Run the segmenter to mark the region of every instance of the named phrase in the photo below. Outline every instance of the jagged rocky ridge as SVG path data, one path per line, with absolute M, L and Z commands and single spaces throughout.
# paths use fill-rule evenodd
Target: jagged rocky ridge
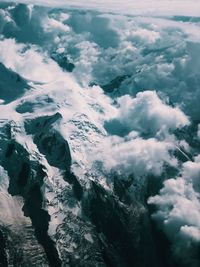
M 11 128 L 16 131 L 16 125 L 5 124 L 5 133 L 1 142 L 3 143 L 1 153 L 1 165 L 7 171 L 9 178 L 9 182 L 8 193 L 13 196 L 22 196 L 24 201 L 22 209 L 25 216 L 31 219 L 33 230 L 28 226 L 24 225 L 24 231 L 21 240 L 30 238 L 31 246 L 36 242 L 35 246 L 42 246 L 40 254 L 41 259 L 38 264 L 31 251 L 27 253 L 15 239 L 16 233 L 10 233 L 9 227 L 1 230 L 3 246 L 1 261 L 4 262 L 6 257 L 5 250 L 12 255 L 13 251 L 9 251 L 8 235 L 13 239 L 13 246 L 19 246 L 19 250 L 15 252 L 15 256 L 9 257 L 9 264 L 16 266 L 26 266 L 27 258 L 29 254 L 29 265 L 36 264 L 40 266 L 46 266 L 48 261 L 49 266 L 59 266 L 69 264 L 69 266 L 109 266 L 149 266 L 156 265 L 156 252 L 153 244 L 153 240 L 149 229 L 150 225 L 149 216 L 143 205 L 137 200 L 130 199 L 129 193 L 125 198 L 127 189 L 132 185 L 132 179 L 128 184 L 118 181 L 115 185 L 115 190 L 116 194 L 107 192 L 103 187 L 92 181 L 87 189 L 80 183 L 78 178 L 70 171 L 71 159 L 68 143 L 57 133 L 52 128 L 53 123 L 61 117 L 58 113 L 56 115 L 37 118 L 32 121 L 28 120 L 25 126 L 27 133 L 34 136 L 33 141 L 37 145 L 38 149 L 45 157 L 50 165 L 54 166 L 63 171 L 63 175 L 59 178 L 68 182 L 71 188 L 65 189 L 61 196 L 61 202 L 69 201 L 69 205 L 74 206 L 77 201 L 82 208 L 82 215 L 77 217 L 72 212 L 65 210 L 66 216 L 62 224 L 58 226 L 57 235 L 53 238 L 58 241 L 58 246 L 61 257 L 59 256 L 54 242 L 48 234 L 48 228 L 51 217 L 45 209 L 46 204 L 44 197 L 44 180 L 47 174 L 47 170 L 40 162 L 40 157 L 32 159 L 28 151 L 13 138 Z M 57 158 L 57 150 L 59 153 L 59 161 Z M 32 231 L 32 236 L 30 237 L 29 231 Z M 149 250 L 150 246 L 152 249 L 151 253 Z M 62 249 L 67 247 L 67 251 Z M 68 246 L 72 246 L 70 250 Z
M 25 216 L 30 218 L 33 226 L 21 225 L 22 229 L 17 228 L 17 234 L 4 225 L 1 230 L 2 246 L 1 264 L 9 264 L 15 266 L 26 266 L 28 260 L 29 265 L 36 264 L 42 266 L 87 266 L 171 266 L 172 262 L 168 258 L 169 245 L 167 240 L 156 229 L 150 218 L 150 212 L 145 203 L 145 191 L 157 190 L 154 184 L 145 185 L 141 189 L 137 183 L 134 176 L 130 176 L 128 181 L 115 176 L 113 192 L 106 191 L 100 184 L 92 181 L 86 186 L 71 171 L 71 157 L 69 145 L 57 131 L 53 129 L 53 124 L 62 118 L 60 113 L 54 115 L 41 117 L 25 121 L 25 129 L 27 134 L 31 135 L 41 155 L 34 155 L 34 160 L 27 149 L 17 142 L 15 138 L 15 132 L 20 130 L 14 122 L 7 122 L 2 129 L 3 135 L 1 139 L 1 165 L 7 171 L 9 178 L 8 193 L 13 196 L 22 196 L 24 201 L 22 209 Z M 70 186 L 57 195 L 59 201 L 73 207 L 77 205 L 81 208 L 81 216 L 75 214 L 67 209 L 63 211 L 65 215 L 63 222 L 58 227 L 55 235 L 52 240 L 48 233 L 49 222 L 51 218 L 46 209 L 48 204 L 44 194 L 45 178 L 48 174 L 47 170 L 41 162 L 42 154 L 49 164 L 61 170 L 63 174 L 58 178 L 65 180 Z M 27 240 L 34 249 L 29 251 L 17 241 L 19 234 L 22 244 Z M 138 192 L 138 196 L 131 194 L 131 187 L 135 187 Z M 162 238 L 163 252 L 159 243 Z M 14 247 L 18 245 L 18 250 L 13 252 Z
M 24 225 L 24 231 L 21 237 L 22 243 L 26 239 L 31 238 L 32 247 L 36 239 L 39 243 L 34 246 L 43 246 L 44 252 L 39 252 L 41 258 L 39 264 L 35 258 L 32 251 L 28 252 L 23 249 L 15 239 L 16 233 L 10 233 L 9 227 L 1 228 L 1 235 L 3 245 L 1 261 L 4 265 L 7 260 L 5 250 L 12 255 L 9 259 L 9 264 L 15 266 L 26 266 L 27 257 L 26 253 L 30 256 L 28 265 L 37 264 L 40 266 L 47 266 L 47 259 L 50 266 L 59 266 L 68 264 L 72 266 L 118 266 L 156 266 L 156 257 L 152 237 L 148 228 L 151 227 L 148 215 L 141 203 L 132 200 L 121 202 L 119 200 L 126 192 L 127 188 L 131 187 L 131 183 L 123 185 L 123 181 L 115 185 L 116 195 L 108 192 L 95 182 L 90 182 L 90 189 L 86 189 L 80 183 L 77 177 L 70 171 L 71 159 L 68 143 L 57 133 L 52 129 L 52 125 L 55 121 L 60 119 L 60 114 L 38 118 L 32 121 L 28 120 L 25 127 L 27 133 L 34 136 L 33 140 L 36 144 L 39 150 L 46 158 L 49 164 L 63 170 L 63 176 L 59 178 L 66 180 L 72 187 L 61 194 L 64 201 L 78 201 L 82 207 L 82 216 L 78 217 L 67 211 L 63 224 L 58 226 L 58 232 L 56 236 L 61 243 L 58 247 L 62 257 L 59 256 L 54 242 L 48 235 L 48 227 L 51 217 L 45 209 L 46 204 L 44 198 L 43 192 L 44 180 L 47 174 L 45 167 L 40 162 L 40 158 L 30 159 L 30 153 L 12 137 L 11 126 L 15 129 L 16 125 L 5 124 L 5 133 L 1 142 L 3 143 L 1 153 L 1 165 L 7 171 L 9 178 L 9 182 L 8 193 L 13 196 L 22 196 L 24 201 L 22 209 L 25 216 L 29 217 L 32 223 L 33 230 L 28 230 L 28 226 Z M 9 249 L 8 236 L 10 236 L 14 247 L 18 245 L 19 249 L 14 257 Z M 69 240 L 71 244 L 77 244 L 67 254 L 62 246 L 69 246 Z M 66 237 L 64 236 L 68 236 L 68 243 L 64 244 Z M 71 228 L 74 223 L 77 230 Z M 42 260 L 42 256 L 45 251 L 46 255 Z M 59 161 L 57 157 L 57 151 L 59 151 Z M 32 231 L 32 236 L 30 237 L 29 231 Z M 149 247 L 152 247 L 152 252 L 149 251 Z

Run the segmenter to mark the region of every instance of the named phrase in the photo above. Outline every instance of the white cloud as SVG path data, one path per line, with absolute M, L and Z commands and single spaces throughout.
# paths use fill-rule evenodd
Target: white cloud
M 137 94 L 135 98 L 131 98 L 131 97 L 127 95 L 120 97 L 117 101 L 119 105 L 119 111 L 118 116 L 113 120 L 116 120 L 130 131 L 135 130 L 141 133 L 154 135 L 168 132 L 184 126 L 189 124 L 189 120 L 181 110 L 177 107 L 174 108 L 166 104 L 160 99 L 155 91 L 145 91 Z
M 199 102 L 200 92 L 198 89 L 198 85 L 200 61 L 198 56 L 199 52 L 199 25 L 194 18 L 182 18 L 174 19 L 143 17 L 133 17 L 129 19 L 125 16 L 110 14 L 101 14 L 89 12 L 79 13 L 75 11 L 65 10 L 64 18 L 56 10 L 50 12 L 46 9 L 36 7 L 32 7 L 30 24 L 25 24 L 19 29 L 10 24 L 5 27 L 5 35 L 11 35 L 12 38 L 16 38 L 17 42 L 25 42 L 36 43 L 44 49 L 53 51 L 61 47 L 65 52 L 67 56 L 76 65 L 73 73 L 78 81 L 85 86 L 91 82 L 102 85 L 109 84 L 113 79 L 125 75 L 129 76 L 117 88 L 118 92 L 123 95 L 127 93 L 134 96 L 139 91 L 144 90 L 154 89 L 165 93 L 171 102 L 177 105 L 181 105 L 181 109 L 188 115 L 193 118 L 198 119 L 200 110 Z M 20 13 L 22 18 L 26 15 L 28 9 L 22 8 L 15 13 Z M 12 16 L 7 9 L 6 16 L 11 19 Z M 43 72 L 46 73 L 47 66 L 43 64 Z M 26 56 L 34 57 L 27 53 Z M 8 53 L 12 56 L 12 50 Z M 55 72 L 52 67 L 51 73 Z M 25 12 L 24 16 L 20 12 Z
M 102 162 L 104 167 L 107 172 L 116 172 L 120 174 L 128 175 L 132 173 L 139 177 L 141 176 L 150 174 L 159 175 L 162 173 L 164 164 L 167 163 L 172 166 L 177 166 L 177 160 L 170 155 L 170 151 L 173 150 L 173 145 L 169 143 L 165 142 L 160 142 L 152 138 L 153 139 L 144 140 L 140 138 L 135 138 L 135 134 L 124 139 L 116 136 L 112 137 L 107 137 L 100 145 L 97 150 L 92 153 L 92 163 L 94 160 Z
M 75 75 L 77 80 L 84 86 L 87 86 L 91 80 L 92 79 L 92 75 L 91 75 L 93 67 L 93 64 L 96 62 L 99 55 L 98 49 L 96 45 L 96 44 L 86 41 L 80 41 L 79 43 L 75 45 L 75 47 L 80 53 L 79 57 L 77 61 L 75 61 L 76 65 L 74 72 L 74 76 Z M 84 72 L 84 77 L 83 75 Z
M 154 31 L 146 29 L 137 29 L 131 33 L 131 39 L 137 38 L 139 43 L 141 41 L 142 42 L 147 41 L 149 43 L 155 43 L 160 37 L 160 36 L 159 32 Z
M 193 0 L 161 0 L 163 1 L 155 0 L 145 0 L 141 1 L 131 0 L 126 1 L 118 0 L 111 0 L 107 1 L 103 0 L 99 1 L 100 0 L 89 0 L 86 2 L 79 0 L 35 0 L 37 1 L 29 0 L 18 0 L 15 2 L 25 3 L 29 3 L 47 6 L 67 7 L 71 6 L 72 7 L 84 8 L 88 9 L 104 11 L 110 11 L 119 13 L 130 14 L 143 14 L 158 15 L 191 15 L 198 16 L 200 13 L 200 2 Z M 2 0 L 2 2 L 10 2 L 10 0 Z
M 173 179 L 166 180 L 164 183 L 164 187 L 160 190 L 160 194 L 149 198 L 148 203 L 153 204 L 158 208 L 157 212 L 153 214 L 153 218 L 155 219 L 173 244 L 173 251 L 176 256 L 192 266 L 196 266 L 198 261 L 195 248 L 196 244 L 198 247 L 200 240 L 200 197 L 199 190 L 200 164 L 199 157 L 197 157 L 194 162 L 187 162 L 183 164 L 183 168 L 180 177 Z
M 23 44 L 19 44 L 13 39 L 6 39 L 1 41 L 0 42 L 0 61 L 8 68 L 10 68 L 25 78 L 37 82 L 48 82 L 57 80 L 62 74 L 61 70 L 58 66 L 54 61 L 47 58 L 45 63 L 44 57 L 37 51 L 37 47 L 34 46 L 30 48 Z
M 55 34 L 55 33 L 58 34 L 61 32 L 61 33 L 66 32 L 68 32 L 70 30 L 68 26 L 63 24 L 62 22 L 57 20 L 53 18 L 49 18 L 47 17 L 42 21 L 43 27 L 43 29 L 47 32 L 51 32 Z

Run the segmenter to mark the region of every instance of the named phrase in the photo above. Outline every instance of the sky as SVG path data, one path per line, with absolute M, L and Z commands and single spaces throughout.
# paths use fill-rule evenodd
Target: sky
M 142 15 L 171 15 L 194 16 L 200 16 L 200 0 L 142 0 L 144 1 L 129 0 L 125 1 L 121 0 L 107 0 L 109 1 L 101 0 L 89 0 L 87 1 L 75 0 L 72 1 L 68 0 L 17 0 L 14 2 L 28 3 L 48 6 L 79 7 L 83 7 L 89 9 L 94 9 L 104 11 L 106 10 L 119 13 Z M 8 0 L 4 0 L 0 2 L 11 2 Z

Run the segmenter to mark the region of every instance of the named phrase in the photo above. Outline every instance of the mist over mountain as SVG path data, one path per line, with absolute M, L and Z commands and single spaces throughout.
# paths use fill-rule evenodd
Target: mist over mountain
M 200 267 L 200 71 L 200 4 L 196 1 L 183 0 L 165 1 L 89 1 L 85 3 L 78 1 L 12 1 L 0 1 L 0 266 L 7 267 L 45 266 L 82 267 Z

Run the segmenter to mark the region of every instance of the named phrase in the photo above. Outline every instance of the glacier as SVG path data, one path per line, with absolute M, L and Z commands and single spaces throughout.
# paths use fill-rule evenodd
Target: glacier
M 200 263 L 199 247 L 200 243 L 200 119 L 200 87 L 200 57 L 200 4 L 194 0 L 152 1 L 91 1 L 20 1 L 11 2 L 5 0 L 0 2 L 0 244 L 0 266 L 23 267 L 27 266 L 100 267 L 198 267 Z

